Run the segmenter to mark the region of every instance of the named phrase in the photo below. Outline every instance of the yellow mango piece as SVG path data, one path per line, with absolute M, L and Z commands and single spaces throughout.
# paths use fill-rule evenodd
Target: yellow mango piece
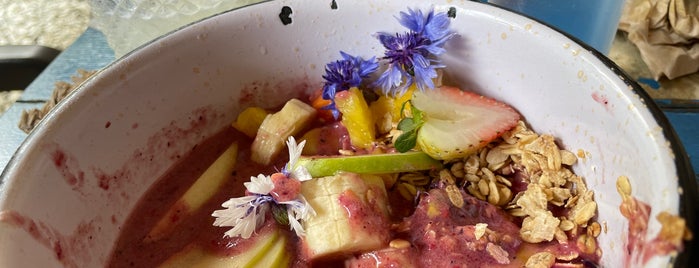
M 405 112 L 410 112 L 410 104 L 405 102 L 412 100 L 413 93 L 418 87 L 413 83 L 403 95 L 399 96 L 393 97 L 393 102 L 394 106 L 393 107 L 392 114 L 393 122 L 396 123 L 400 121 L 404 116 L 401 112 L 404 102 L 405 104 Z
M 391 129 L 394 122 L 393 115 L 394 99 L 386 96 L 380 96 L 377 100 L 373 102 L 369 105 L 374 123 L 375 126 L 379 133 L 384 134 L 390 132 Z
M 305 155 L 317 155 L 319 151 L 320 144 L 320 137 L 322 129 L 320 128 L 314 128 L 305 133 L 300 139 L 302 141 L 306 140 L 306 143 L 303 149 L 302 154 Z
M 229 178 L 234 170 L 237 158 L 238 146 L 235 141 L 225 150 L 172 206 L 168 210 L 164 216 L 160 219 L 149 233 L 144 240 L 146 242 L 158 240 L 170 234 L 181 221 L 187 216 L 198 209 L 214 195 L 222 184 Z
M 367 103 L 359 89 L 355 88 L 352 88 L 347 91 L 342 91 L 336 94 L 335 99 L 336 108 L 342 113 L 342 122 L 348 131 L 352 145 L 361 148 L 370 148 L 375 138 L 376 134 L 373 117 Z
M 232 126 L 239 131 L 251 138 L 255 137 L 260 126 L 266 117 L 269 113 L 265 110 L 261 108 L 257 107 L 248 107 L 241 112 L 238 116 L 235 122 L 232 123 Z

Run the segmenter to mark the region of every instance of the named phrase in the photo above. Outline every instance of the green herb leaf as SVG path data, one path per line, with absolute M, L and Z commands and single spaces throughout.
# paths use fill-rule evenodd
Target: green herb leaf
M 412 149 L 416 146 L 417 136 L 417 129 L 413 129 L 413 130 L 402 133 L 396 140 L 393 146 L 397 149 L 396 150 L 402 153 L 408 152 L 408 151 Z
M 411 110 L 413 121 L 415 122 L 416 128 L 416 129 L 422 126 L 424 122 L 424 113 L 420 110 L 413 106 L 411 106 Z
M 404 153 L 412 149 L 416 146 L 417 136 L 417 132 L 424 123 L 423 112 L 411 105 L 411 111 L 412 117 L 406 117 L 402 119 L 398 124 L 397 129 L 404 132 L 400 135 L 399 135 L 394 144 L 394 146 L 399 152 Z M 404 114 L 404 110 L 406 106 L 411 101 L 407 101 L 402 104 L 401 110 L 401 114 Z
M 397 129 L 402 131 L 404 132 L 408 132 L 414 130 L 416 127 L 414 120 L 411 118 L 404 118 L 398 123 L 397 128 Z
M 271 206 L 272 208 L 272 215 L 275 220 L 281 225 L 289 225 L 289 223 L 287 211 L 285 206 L 281 206 L 275 204 Z

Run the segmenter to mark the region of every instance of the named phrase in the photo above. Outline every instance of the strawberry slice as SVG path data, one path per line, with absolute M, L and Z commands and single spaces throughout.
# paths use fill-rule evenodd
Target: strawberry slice
M 447 160 L 468 156 L 498 137 L 516 125 L 521 115 L 508 105 L 471 92 L 463 91 L 457 88 L 444 86 L 433 90 L 416 91 L 412 99 L 412 105 L 423 112 L 424 123 L 417 134 L 417 144 L 421 150 L 436 159 Z

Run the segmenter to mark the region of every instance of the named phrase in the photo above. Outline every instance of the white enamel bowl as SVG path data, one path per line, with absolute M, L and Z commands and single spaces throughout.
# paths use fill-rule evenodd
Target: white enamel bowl
M 232 121 L 241 109 L 241 103 L 273 107 L 302 92 L 320 88 L 325 63 L 339 58 L 340 49 L 366 58 L 383 53 L 382 45 L 370 35 L 378 31 L 403 31 L 394 16 L 408 7 L 444 11 L 454 7 L 453 29 L 459 33 L 462 50 L 444 57 L 450 77 L 462 87 L 507 102 L 518 110 L 537 132 L 555 135 L 563 147 L 574 152 L 583 151 L 588 155 L 574 166 L 574 171 L 585 178 L 599 205 L 599 221 L 605 227 L 599 239 L 603 251 L 602 266 L 618 268 L 626 257 L 627 220 L 619 213 L 620 197 L 615 188 L 616 179 L 622 175 L 630 178 L 635 197 L 652 206 L 648 239 L 654 238 L 660 227 L 654 216 L 662 210 L 682 215 L 693 224 L 696 186 L 686 155 L 668 122 L 646 94 L 608 60 L 562 34 L 533 20 L 489 5 L 466 1 L 334 1 L 338 8 L 332 9 L 330 1 L 307 1 L 267 2 L 224 13 L 180 29 L 144 46 L 100 71 L 54 109 L 19 149 L 3 174 L 0 202 L 4 223 L 0 223 L 0 267 L 54 267 L 62 264 L 77 267 L 103 267 L 129 211 L 152 183 L 191 147 Z M 291 23 L 285 26 L 279 18 L 283 6 L 291 8 Z M 647 266 L 663 266 L 673 260 L 665 256 L 652 259 Z

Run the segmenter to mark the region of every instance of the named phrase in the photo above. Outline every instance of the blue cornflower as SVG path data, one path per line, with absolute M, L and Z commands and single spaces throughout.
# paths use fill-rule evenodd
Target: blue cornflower
M 358 87 L 362 82 L 362 80 L 378 69 L 378 63 L 374 57 L 368 60 L 364 60 L 360 57 L 355 57 L 341 51 L 340 53 L 343 59 L 328 63 L 325 68 L 326 74 L 322 76 L 326 81 L 323 87 L 322 98 L 327 100 L 331 100 L 333 102 L 324 108 L 325 109 L 331 110 L 335 118 L 339 118 L 339 111 L 336 110 L 334 99 L 336 93 L 338 92 L 347 90 L 353 87 Z
M 434 88 L 433 78 L 437 77 L 436 69 L 446 67 L 435 57 L 445 52 L 444 45 L 454 34 L 449 28 L 450 21 L 446 13 L 435 13 L 433 9 L 425 15 L 419 10 L 408 9 L 408 12 L 400 12 L 399 22 L 410 30 L 404 34 L 392 34 L 381 32 L 377 33 L 377 37 L 386 49 L 383 59 L 388 60 L 388 68 L 378 79 L 374 84 L 382 89 L 383 94 L 403 94 L 408 87 L 415 83 L 421 91 L 427 88 Z

